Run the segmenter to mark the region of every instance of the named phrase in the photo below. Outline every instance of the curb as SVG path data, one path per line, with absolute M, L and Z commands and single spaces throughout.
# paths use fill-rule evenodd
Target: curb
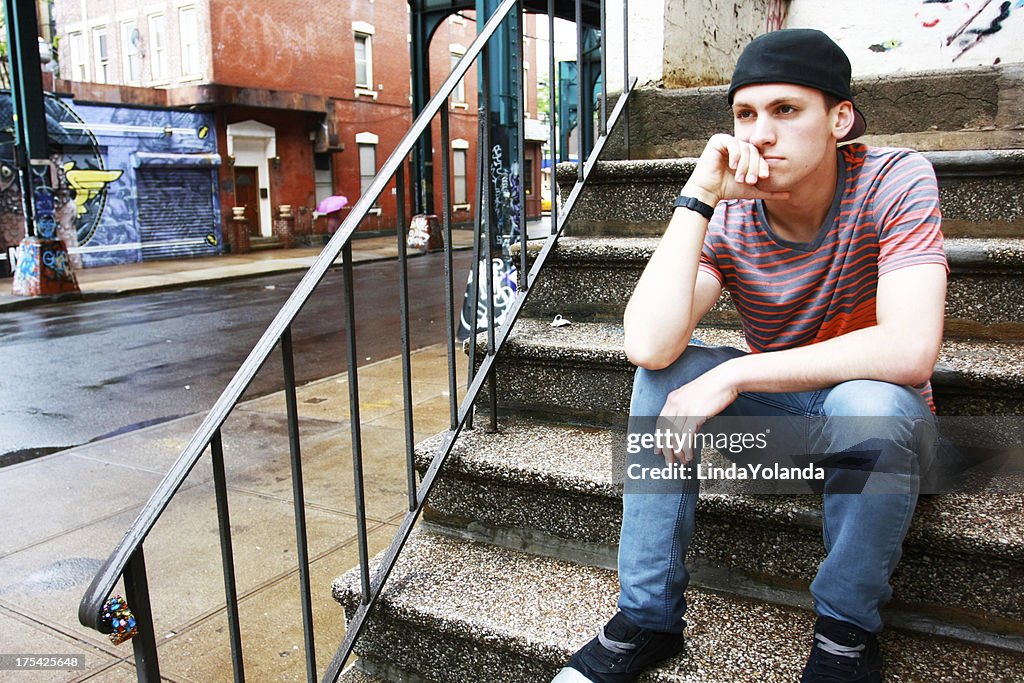
M 204 277 L 195 280 L 130 287 L 119 289 L 88 290 L 77 293 L 65 293 L 47 296 L 33 297 L 23 297 L 10 294 L 0 294 L 0 311 L 22 310 L 39 306 L 61 303 L 99 301 L 139 294 L 178 290 L 193 287 L 207 286 L 213 283 L 228 282 L 306 271 L 310 269 L 308 264 L 301 266 L 289 266 L 257 272 Z M 354 255 L 353 266 L 370 263 L 397 260 L 397 255 L 376 256 L 372 255 L 361 257 Z M 452 252 L 470 250 L 472 246 L 452 246 Z M 420 252 L 406 253 L 409 259 L 427 255 Z M 341 268 L 341 262 L 337 262 L 328 267 L 331 271 Z M 441 253 L 441 249 L 429 253 Z

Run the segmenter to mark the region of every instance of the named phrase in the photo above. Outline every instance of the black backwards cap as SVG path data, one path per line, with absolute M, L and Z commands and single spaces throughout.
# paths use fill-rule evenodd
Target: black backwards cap
M 728 93 L 728 103 L 732 105 L 735 92 L 746 85 L 768 83 L 789 83 L 814 88 L 844 100 L 853 101 L 850 87 L 851 67 L 848 57 L 838 45 L 823 32 L 813 29 L 784 29 L 764 34 L 754 39 L 742 52 L 737 62 Z M 858 137 L 864 133 L 867 125 L 863 114 L 854 106 L 854 124 L 850 132 L 840 141 L 844 142 Z

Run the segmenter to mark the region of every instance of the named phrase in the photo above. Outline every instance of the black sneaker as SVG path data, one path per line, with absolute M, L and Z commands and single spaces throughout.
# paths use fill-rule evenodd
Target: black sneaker
M 818 617 L 815 626 L 814 644 L 801 678 L 801 683 L 880 683 L 882 679 L 882 659 L 876 636 L 852 624 L 827 617 Z
M 637 626 L 620 611 L 609 621 L 598 635 L 572 656 L 564 669 L 553 679 L 552 683 L 627 683 L 637 680 L 641 673 L 649 667 L 680 652 L 684 646 L 683 634 L 659 632 L 643 629 Z

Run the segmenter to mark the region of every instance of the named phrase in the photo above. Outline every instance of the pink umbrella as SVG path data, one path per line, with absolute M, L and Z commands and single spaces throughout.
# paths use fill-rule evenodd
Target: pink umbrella
M 316 213 L 323 215 L 327 215 L 328 227 L 328 233 L 333 235 L 341 223 L 341 219 L 340 210 L 346 207 L 349 203 L 347 197 L 338 195 L 332 195 L 322 200 L 316 207 Z

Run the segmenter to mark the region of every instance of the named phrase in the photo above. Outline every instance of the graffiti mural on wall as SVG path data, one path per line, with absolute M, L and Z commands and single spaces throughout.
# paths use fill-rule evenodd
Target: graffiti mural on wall
M 954 0 L 923 0 L 921 7 L 914 16 L 925 30 L 944 32 L 943 45 L 954 50 L 950 62 L 955 62 L 966 53 L 991 37 L 1001 33 L 1004 28 L 1004 23 L 1010 18 L 1012 13 L 1024 6 L 1024 0 L 984 0 L 976 1 Z
M 787 0 L 771 0 L 768 4 L 766 19 L 766 32 L 770 32 L 779 30 L 783 27 L 787 13 Z
M 147 259 L 220 253 L 220 200 L 215 190 L 215 168 L 219 163 L 214 136 L 210 134 L 213 118 L 205 113 L 76 104 L 48 94 L 45 99 L 48 140 L 57 180 L 50 213 L 60 225 L 49 231 L 65 241 L 78 266 L 112 265 Z M 15 245 L 22 235 L 10 234 L 18 229 L 20 211 L 19 188 L 14 168 L 13 135 L 0 130 L 0 212 L 7 214 L 0 222 L 8 227 L 0 242 Z M 0 93 L 0 124 L 12 121 L 12 104 L 9 94 Z M 146 177 L 148 192 L 139 190 L 140 175 Z M 163 210 L 153 211 L 154 204 Z

